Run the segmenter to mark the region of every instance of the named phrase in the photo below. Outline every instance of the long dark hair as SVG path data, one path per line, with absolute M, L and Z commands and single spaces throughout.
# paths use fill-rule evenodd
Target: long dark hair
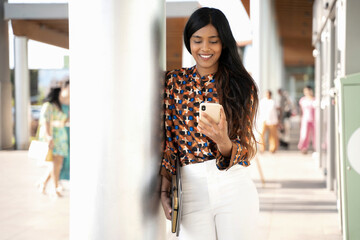
M 219 61 L 219 65 L 217 73 L 215 74 L 216 86 L 219 96 L 220 103 L 223 105 L 227 119 L 229 128 L 229 137 L 233 139 L 239 136 L 242 145 L 248 149 L 248 155 L 249 159 L 255 155 L 256 151 L 256 141 L 253 132 L 253 128 L 258 105 L 258 92 L 256 84 L 244 67 L 238 53 L 238 49 L 230 28 L 228 21 L 223 13 L 219 9 L 203 7 L 197 10 L 191 15 L 184 29 L 184 42 L 187 49 L 191 54 L 190 39 L 193 34 L 200 29 L 210 24 L 216 28 L 222 43 L 222 52 Z M 248 134 L 248 129 L 250 129 L 250 137 Z
M 56 105 L 60 111 L 62 111 L 61 104 L 59 99 L 60 91 L 61 93 L 61 88 L 59 87 L 54 87 L 52 88 L 51 88 L 48 94 L 44 100 L 44 102 L 49 102 Z

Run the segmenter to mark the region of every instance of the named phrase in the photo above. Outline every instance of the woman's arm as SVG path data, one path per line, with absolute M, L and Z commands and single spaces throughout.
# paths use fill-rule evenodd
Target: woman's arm
M 178 161 L 176 149 L 174 145 L 175 138 L 172 136 L 173 122 L 173 114 L 172 106 L 174 105 L 173 88 L 173 81 L 171 73 L 167 73 L 166 78 L 164 92 L 164 121 L 165 133 L 165 148 L 163 153 L 163 157 L 161 165 L 160 175 L 162 176 L 161 187 L 161 201 L 164 212 L 167 219 L 171 220 L 171 204 L 170 195 L 171 183 L 172 175 L 176 174 L 176 161 Z
M 53 144 L 52 127 L 52 122 L 51 124 L 52 118 L 52 107 L 51 103 L 47 102 L 45 103 L 44 103 L 42 107 L 40 120 L 41 124 L 45 127 L 45 132 L 44 136 L 46 142 L 47 140 L 49 144 L 49 148 L 53 149 Z

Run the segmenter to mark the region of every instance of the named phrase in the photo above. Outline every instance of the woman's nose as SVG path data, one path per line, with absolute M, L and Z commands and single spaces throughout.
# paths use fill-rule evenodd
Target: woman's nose
M 204 41 L 202 45 L 202 49 L 200 50 L 205 51 L 206 51 L 210 50 L 209 45 L 209 43 L 205 41 Z

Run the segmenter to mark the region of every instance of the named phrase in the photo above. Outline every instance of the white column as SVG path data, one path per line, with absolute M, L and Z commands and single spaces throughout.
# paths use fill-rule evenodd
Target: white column
M 252 67 L 253 65 L 252 76 L 254 80 L 255 80 L 258 85 L 259 89 L 259 93 L 262 92 L 263 84 L 262 85 L 263 78 L 261 69 L 262 63 L 261 65 L 261 60 L 263 55 L 262 53 L 262 49 L 261 40 L 263 36 L 263 34 L 261 26 L 261 9 L 260 0 L 251 0 L 250 3 L 250 18 L 253 30 L 253 37 L 252 48 L 253 56 L 252 58 L 253 62 Z M 260 94 L 259 97 L 261 97 Z
M 161 100 L 165 67 L 165 2 L 160 0 L 155 1 L 137 0 L 128 1 L 108 0 L 93 0 L 85 2 L 77 1 L 69 1 L 70 71 L 71 83 L 71 171 L 70 226 L 70 240 L 90 239 L 164 239 L 164 231 L 165 219 L 159 207 L 159 192 L 160 146 Z
M 16 149 L 28 149 L 29 143 L 29 129 L 30 107 L 30 80 L 28 66 L 28 50 L 27 45 L 28 39 L 25 37 L 20 37 L 16 36 L 14 39 L 15 65 L 15 120 L 16 118 L 15 125 Z
M 284 66 L 282 54 L 282 47 L 280 44 L 274 13 L 275 13 L 272 1 L 268 0 L 251 0 L 250 5 L 251 17 L 251 21 L 253 29 L 253 48 L 252 50 L 254 55 L 253 60 L 254 62 L 252 75 L 259 87 L 259 96 L 260 98 L 264 96 L 265 91 L 269 89 L 273 91 L 273 95 L 276 96 L 276 90 L 280 87 L 284 77 Z
M 360 52 L 359 44 L 360 34 L 360 29 L 358 25 L 360 21 L 360 17 L 359 13 L 360 9 L 360 1 L 356 0 L 346 0 L 345 3 L 346 8 L 345 23 L 346 24 L 345 29 L 345 60 L 344 58 L 345 64 L 345 75 L 354 74 L 360 72 L 360 66 L 358 63 Z
M 8 21 L 3 20 L 4 18 L 3 14 L 4 10 L 3 4 L 8 1 L 4 0 L 0 0 L 0 104 L 0 149 L 12 148 L 13 125 L 12 112 L 12 88 L 10 80 L 9 57 L 9 44 L 8 25 Z

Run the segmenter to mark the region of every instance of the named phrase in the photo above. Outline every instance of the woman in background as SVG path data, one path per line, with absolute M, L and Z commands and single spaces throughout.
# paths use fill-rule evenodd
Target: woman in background
M 65 125 L 68 120 L 68 116 L 62 111 L 61 104 L 61 98 L 60 96 L 62 91 L 67 91 L 69 84 L 62 87 L 55 87 L 51 88 L 49 93 L 45 99 L 41 110 L 39 122 L 39 141 L 45 141 L 49 143 L 49 147 L 52 151 L 52 156 L 51 167 L 47 171 L 45 177 L 43 178 L 38 186 L 40 191 L 45 194 L 47 185 L 50 179 L 54 180 L 53 181 L 54 187 L 50 194 L 60 197 L 62 196 L 59 189 L 59 177 L 60 173 L 63 163 L 63 159 L 68 156 L 69 149 L 68 142 L 68 136 L 65 127 Z
M 298 149 L 302 151 L 302 153 L 307 154 L 308 148 L 310 143 L 310 139 L 311 139 L 313 148 L 315 151 L 315 99 L 313 95 L 313 90 L 311 86 L 306 86 L 303 90 L 304 95 L 299 101 L 300 108 L 301 112 L 301 120 L 300 137 L 298 145 Z

